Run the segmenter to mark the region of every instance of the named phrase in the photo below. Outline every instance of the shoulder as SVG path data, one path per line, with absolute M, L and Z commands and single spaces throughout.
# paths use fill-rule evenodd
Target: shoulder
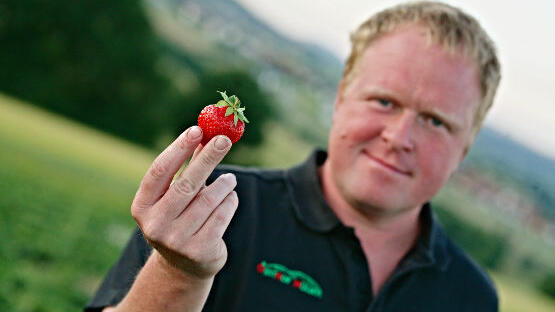
M 241 224 L 241 220 L 247 218 L 251 223 L 254 219 L 265 220 L 272 217 L 267 214 L 277 213 L 277 208 L 283 208 L 289 197 L 289 188 L 288 190 L 285 174 L 285 170 L 275 169 L 264 169 L 252 167 L 244 167 L 232 165 L 219 165 L 213 172 L 206 184 L 209 184 L 222 174 L 231 173 L 235 175 L 237 182 L 235 190 L 239 198 L 239 208 L 233 221 L 231 227 L 235 224 Z
M 285 170 L 279 169 L 265 169 L 254 167 L 245 167 L 227 164 L 216 167 L 206 182 L 207 185 L 211 183 L 219 176 L 226 173 L 231 173 L 236 176 L 237 184 L 235 190 L 239 196 L 240 202 L 243 201 L 243 204 L 247 203 L 246 200 L 249 199 L 248 203 L 253 200 L 255 195 L 260 201 L 260 196 L 272 197 L 281 196 L 288 193 L 286 179 Z M 250 204 L 259 203 L 255 201 Z
M 449 276 L 454 282 L 458 284 L 458 288 L 466 294 L 467 299 L 479 304 L 483 307 L 491 307 L 493 311 L 498 309 L 498 297 L 494 282 L 484 269 L 483 269 L 460 247 L 447 236 L 445 242 L 446 251 L 450 259 L 447 272 Z

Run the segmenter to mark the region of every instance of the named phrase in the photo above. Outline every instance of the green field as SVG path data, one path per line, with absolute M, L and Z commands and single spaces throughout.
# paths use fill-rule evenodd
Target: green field
M 0 238 L 2 242 L 0 249 L 0 311 L 74 311 L 80 309 L 91 296 L 109 267 L 115 260 L 134 226 L 134 222 L 129 213 L 129 206 L 142 176 L 156 155 L 152 152 L 6 97 L 0 95 Z M 248 161 L 248 156 L 256 153 L 258 163 L 271 167 L 286 167 L 305 158 L 311 148 L 276 123 L 268 125 L 270 134 L 265 144 L 255 150 L 243 148 L 235 154 Z M 518 280 L 501 275 L 494 275 L 502 301 L 502 311 L 555 311 L 555 303 L 534 291 L 534 289 Z

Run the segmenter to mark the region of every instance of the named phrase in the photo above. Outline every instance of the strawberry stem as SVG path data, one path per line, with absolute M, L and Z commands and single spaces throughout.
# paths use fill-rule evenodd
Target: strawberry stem
M 227 97 L 226 91 L 218 91 L 221 95 L 223 99 L 218 101 L 215 105 L 217 107 L 228 107 L 226 110 L 225 116 L 234 115 L 234 123 L 236 127 L 237 125 L 238 119 L 246 123 L 249 123 L 248 119 L 244 116 L 245 107 L 241 107 L 239 98 L 235 95 Z

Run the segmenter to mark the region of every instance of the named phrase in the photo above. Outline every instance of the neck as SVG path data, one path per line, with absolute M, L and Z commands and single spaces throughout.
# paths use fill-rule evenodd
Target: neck
M 326 161 L 323 166 L 319 168 L 320 181 L 323 194 L 328 204 L 343 224 L 354 228 L 355 234 L 359 240 L 366 258 L 371 278 L 373 292 L 376 296 L 403 257 L 412 247 L 417 239 L 420 232 L 419 215 L 422 207 L 414 207 L 395 214 L 389 213 L 380 207 L 357 207 L 347 201 L 337 187 L 331 174 L 330 162 Z
M 411 208 L 395 214 L 381 213 L 375 213 L 383 210 L 378 207 L 355 207 L 347 202 L 336 186 L 331 173 L 329 161 L 326 161 L 319 169 L 320 182 L 323 194 L 328 204 L 343 224 L 354 228 L 356 234 L 365 249 L 372 250 L 386 247 L 387 249 L 394 248 L 399 252 L 404 253 L 410 249 L 418 237 L 420 229 L 419 215 L 422 207 Z

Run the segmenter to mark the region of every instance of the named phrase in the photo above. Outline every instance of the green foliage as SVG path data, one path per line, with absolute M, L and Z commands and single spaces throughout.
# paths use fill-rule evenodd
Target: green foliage
M 544 293 L 550 297 L 554 299 L 555 299 L 555 272 L 553 272 L 548 275 L 544 277 L 544 278 L 539 285 L 539 289 Z
M 243 144 L 260 144 L 262 137 L 261 127 L 273 114 L 270 100 L 246 71 L 239 70 L 217 73 L 205 73 L 209 68 L 210 60 L 192 59 L 191 54 L 159 40 L 149 25 L 140 1 L 134 0 L 113 1 L 101 0 L 70 1 L 66 0 L 46 2 L 35 0 L 8 0 L 0 5 L 0 67 L 6 75 L 0 75 L 0 90 L 14 95 L 56 112 L 149 147 L 155 147 L 167 133 L 177 133 L 185 127 L 194 124 L 202 106 L 215 102 L 218 90 L 225 90 L 240 97 L 243 103 L 247 105 L 246 115 L 255 122 L 249 125 L 242 140 Z M 175 87 L 175 83 L 168 78 L 183 81 L 182 77 L 164 63 L 168 58 L 177 60 L 188 68 L 201 86 L 185 98 Z M 237 112 L 238 119 L 243 112 Z
M 263 125 L 276 116 L 276 111 L 271 97 L 260 89 L 256 81 L 254 81 L 248 73 L 242 70 L 234 69 L 224 71 L 204 73 L 198 76 L 199 83 L 197 87 L 185 96 L 186 100 L 178 105 L 174 106 L 168 118 L 168 122 L 171 126 L 175 135 L 180 133 L 192 125 L 197 124 L 197 119 L 198 115 L 203 108 L 208 105 L 217 103 L 221 98 L 217 91 L 225 90 L 229 93 L 236 96 L 240 99 L 242 106 L 246 108 L 244 112 L 247 115 L 250 122 L 246 125 L 244 134 L 240 142 L 241 144 L 254 145 L 259 145 L 262 141 L 264 136 Z
M 470 223 L 464 221 L 445 209 L 434 204 L 435 212 L 448 235 L 477 261 L 481 265 L 489 269 L 499 269 L 503 264 L 504 259 L 508 251 L 508 243 L 505 237 L 497 233 L 490 232 Z
M 112 133 L 146 145 L 152 144 L 164 125 L 160 111 L 179 99 L 178 95 L 165 78 L 154 70 L 159 54 L 159 45 L 142 10 L 140 1 L 134 0 L 111 1 L 107 0 L 90 0 L 76 1 L 64 0 L 50 1 L 28 0 L 6 0 L 0 6 L 0 66 L 4 74 L 0 76 L 0 90 Z

